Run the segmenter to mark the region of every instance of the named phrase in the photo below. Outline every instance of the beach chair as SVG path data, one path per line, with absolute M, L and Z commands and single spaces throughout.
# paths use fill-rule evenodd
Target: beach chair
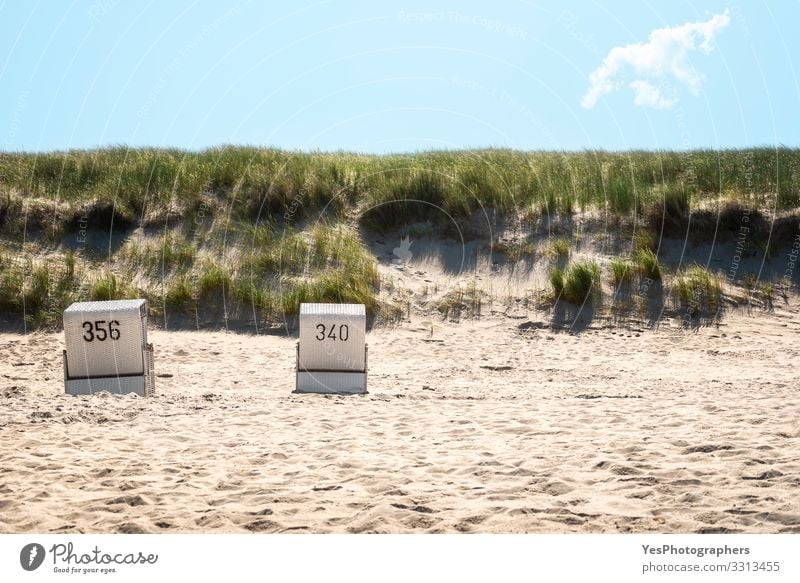
M 147 343 L 147 305 L 145 299 L 89 302 L 74 303 L 64 311 L 65 349 L 62 353 L 66 394 L 83 395 L 104 391 L 120 394 L 135 393 L 141 396 L 153 395 L 155 381 L 152 344 Z
M 342 304 L 304 303 L 300 305 L 299 326 L 299 340 L 296 347 L 296 393 L 325 393 L 354 394 L 367 392 L 367 363 L 368 347 L 365 340 L 366 330 L 366 313 L 364 304 Z

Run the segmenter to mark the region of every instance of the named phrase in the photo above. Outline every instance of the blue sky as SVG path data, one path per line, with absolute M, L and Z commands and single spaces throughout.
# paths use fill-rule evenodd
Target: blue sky
M 122 144 L 197 149 L 228 143 L 276 146 L 289 149 L 353 150 L 374 153 L 491 146 L 531 149 L 721 148 L 800 143 L 800 39 L 796 32 L 800 3 L 720 2 L 395 2 L 135 2 L 101 1 L 48 2 L 0 1 L 0 150 L 46 151 Z

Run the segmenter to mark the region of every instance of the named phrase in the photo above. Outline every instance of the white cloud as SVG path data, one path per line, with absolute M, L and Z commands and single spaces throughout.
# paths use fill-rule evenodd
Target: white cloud
M 600 97 L 618 89 L 625 84 L 614 79 L 627 65 L 637 78 L 628 84 L 635 92 L 634 103 L 639 106 L 665 108 L 673 106 L 676 99 L 665 98 L 659 89 L 644 78 L 661 79 L 670 77 L 684 85 L 694 94 L 698 94 L 704 77 L 690 63 L 688 59 L 690 53 L 698 50 L 707 56 L 713 49 L 713 41 L 717 33 L 729 25 L 730 17 L 727 9 L 724 13 L 714 15 L 704 22 L 690 22 L 678 26 L 653 30 L 647 42 L 614 47 L 603 60 L 600 66 L 589 75 L 589 88 L 581 102 L 583 107 L 589 109 L 595 106 Z
M 660 109 L 669 109 L 675 104 L 676 100 L 667 98 L 662 95 L 660 89 L 647 81 L 641 80 L 635 80 L 628 85 L 634 90 L 635 94 L 634 103 L 638 106 L 650 107 Z

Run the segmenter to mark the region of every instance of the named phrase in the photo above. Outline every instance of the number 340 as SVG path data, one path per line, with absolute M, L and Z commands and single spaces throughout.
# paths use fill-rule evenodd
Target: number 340
M 349 328 L 347 324 L 333 325 L 326 327 L 324 324 L 320 323 L 316 325 L 317 334 L 315 338 L 319 341 L 325 340 L 326 338 L 334 341 L 338 340 L 343 341 L 347 341 L 349 338 Z M 338 336 L 336 335 L 338 330 Z
M 84 330 L 83 339 L 87 342 L 100 341 L 104 341 L 108 339 L 117 340 L 120 338 L 119 322 L 116 320 L 106 321 L 104 320 L 92 321 L 83 322 L 82 326 Z

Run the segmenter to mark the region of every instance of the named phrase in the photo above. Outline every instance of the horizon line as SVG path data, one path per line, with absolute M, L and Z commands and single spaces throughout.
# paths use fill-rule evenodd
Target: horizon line
M 800 150 L 800 145 L 774 144 L 764 144 L 745 146 L 728 146 L 724 147 L 702 146 L 686 148 L 655 148 L 633 147 L 625 149 L 612 149 L 587 147 L 580 149 L 567 148 L 563 149 L 545 148 L 517 148 L 505 146 L 467 146 L 455 148 L 437 148 L 379 152 L 372 152 L 347 149 L 328 150 L 324 149 L 306 149 L 288 148 L 272 145 L 259 145 L 243 143 L 226 143 L 198 148 L 189 148 L 178 146 L 128 145 L 120 143 L 61 149 L 31 150 L 7 150 L 0 148 L 0 156 L 20 156 L 89 153 L 120 150 L 127 151 L 170 152 L 180 152 L 186 154 L 199 154 L 216 151 L 237 150 L 271 151 L 297 155 L 345 155 L 369 157 L 416 156 L 420 155 L 444 153 L 505 152 L 520 153 L 549 153 L 568 154 L 605 153 L 612 154 L 645 153 L 740 152 L 746 151 L 783 150 Z

